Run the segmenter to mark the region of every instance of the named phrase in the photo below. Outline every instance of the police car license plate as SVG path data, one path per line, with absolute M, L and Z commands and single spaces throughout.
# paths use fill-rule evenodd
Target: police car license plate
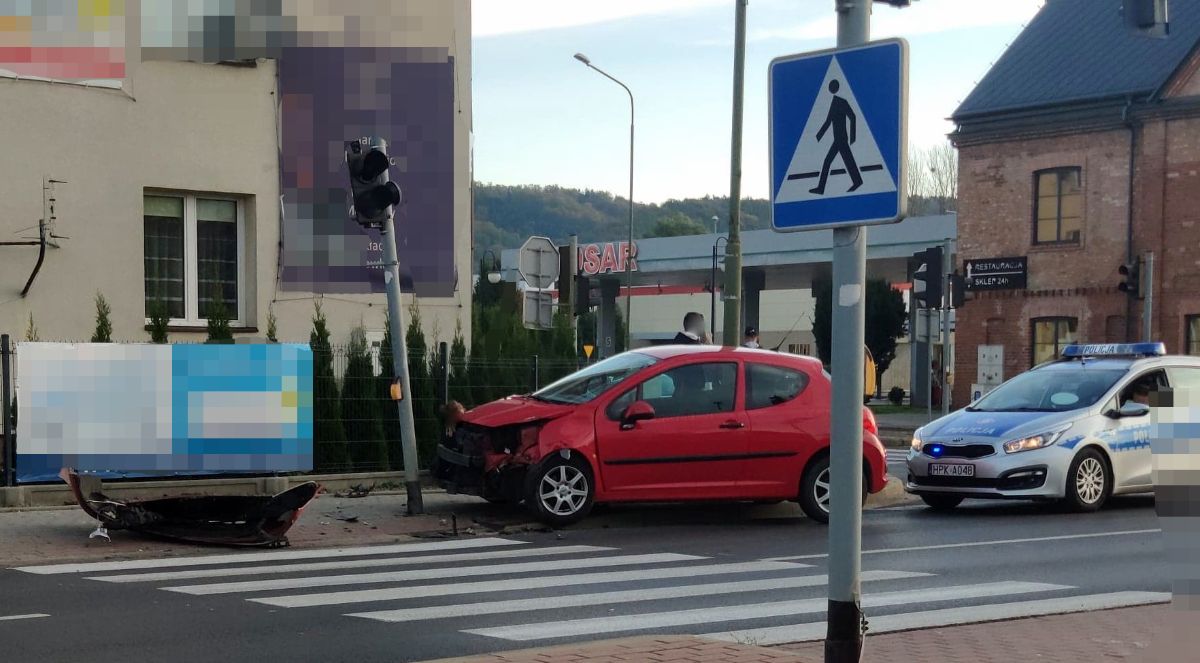
M 968 464 L 939 464 L 935 463 L 929 465 L 929 476 L 957 477 L 975 477 L 975 466 Z

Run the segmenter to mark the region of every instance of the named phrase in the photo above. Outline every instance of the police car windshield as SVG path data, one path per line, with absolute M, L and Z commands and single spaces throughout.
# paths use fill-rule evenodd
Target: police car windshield
M 968 409 L 972 411 L 1003 412 L 1053 412 L 1074 410 L 1091 406 L 1101 399 L 1117 381 L 1127 372 L 1123 369 L 1099 369 L 1080 367 L 1058 368 L 1050 370 L 1036 370 L 1021 374 L 992 391 Z

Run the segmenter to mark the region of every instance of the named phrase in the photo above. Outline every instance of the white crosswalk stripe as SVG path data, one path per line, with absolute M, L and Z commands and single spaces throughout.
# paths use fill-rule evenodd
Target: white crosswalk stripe
M 321 611 L 372 622 L 380 629 L 420 628 L 507 641 L 568 641 L 651 631 L 704 634 L 717 639 L 771 644 L 823 637 L 827 582 L 822 555 L 761 560 L 724 559 L 643 549 L 638 551 L 590 545 L 537 545 L 501 537 L 336 549 L 292 550 L 166 559 L 30 566 L 15 570 L 36 575 L 73 575 L 119 587 L 132 585 L 194 596 L 221 596 L 261 607 Z M 1169 595 L 1133 591 L 1091 595 L 1066 585 L 1010 579 L 970 584 L 903 569 L 865 569 L 861 576 L 872 632 L 1161 602 Z M 0 617 L 7 621 L 47 616 L 39 614 Z

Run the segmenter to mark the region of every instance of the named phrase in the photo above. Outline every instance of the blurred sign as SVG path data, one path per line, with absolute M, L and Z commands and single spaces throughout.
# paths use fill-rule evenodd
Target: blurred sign
M 553 293 L 549 291 L 524 290 L 523 320 L 525 328 L 547 330 L 553 329 L 554 302 Z
M 975 259 L 965 261 L 965 288 L 970 291 L 1017 289 L 1025 289 L 1027 285 L 1028 266 L 1026 257 L 1011 257 L 1009 258 L 997 258 Z
M 518 268 L 521 276 L 529 286 L 538 289 L 550 288 L 558 278 L 559 266 L 559 254 L 557 248 L 549 238 L 534 236 L 526 240 L 519 251 Z
M 114 477 L 243 472 L 310 471 L 313 465 L 313 354 L 307 344 L 209 345 L 23 343 L 19 345 L 17 382 L 18 424 L 17 470 L 19 483 L 55 481 L 62 467 Z
M 632 252 L 627 249 L 630 245 L 626 242 L 611 242 L 602 244 L 580 245 L 577 265 L 582 275 L 589 276 L 611 273 L 622 273 L 626 271 L 626 265 L 632 271 L 638 271 L 637 261 L 638 249 L 636 242 L 632 246 Z

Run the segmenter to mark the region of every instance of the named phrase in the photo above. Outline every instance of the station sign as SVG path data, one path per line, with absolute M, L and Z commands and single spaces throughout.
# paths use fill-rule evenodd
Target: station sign
M 609 242 L 607 243 L 589 244 L 579 246 L 578 264 L 580 273 L 585 276 L 593 276 L 614 273 L 625 273 L 627 265 L 631 271 L 638 271 L 637 260 L 638 248 L 636 242 L 632 245 L 632 251 L 628 251 L 629 242 Z

